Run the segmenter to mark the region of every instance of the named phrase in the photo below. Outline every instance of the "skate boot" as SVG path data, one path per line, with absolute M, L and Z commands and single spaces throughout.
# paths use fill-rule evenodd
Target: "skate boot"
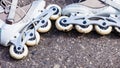
M 37 1 L 33 1 L 32 5 L 31 3 L 31 8 L 29 9 L 27 13 L 24 17 L 23 19 L 18 22 L 14 24 L 6 24 L 4 21 L 0 20 L 0 44 L 2 44 L 4 46 L 10 46 L 9 52 L 10 52 L 11 57 L 13 57 L 15 59 L 21 59 L 26 57 L 28 53 L 28 49 L 26 45 L 31 46 L 37 45 L 38 44 L 40 40 L 40 36 L 38 32 L 43 32 L 41 33 L 47 32 L 49 31 L 51 27 L 51 23 L 50 19 L 54 19 L 54 20 L 58 18 L 59 17 L 61 12 L 61 8 L 58 6 L 54 4 L 53 5 L 49 5 L 45 10 L 45 3 L 47 3 L 43 0 L 35 0 Z M 14 8 L 15 10 L 15 7 Z
M 70 31 L 73 27 L 74 24 L 75 26 L 75 28 L 78 32 L 83 33 L 88 33 L 92 31 L 93 29 L 93 25 L 94 25 L 96 32 L 102 35 L 106 35 L 110 33 L 111 33 L 113 27 L 115 27 L 115 30 L 120 33 L 120 18 L 119 20 L 120 16 L 120 9 L 119 4 L 120 6 L 120 0 L 88 0 L 78 3 L 71 4 L 67 6 L 64 9 L 63 7 L 62 14 L 63 16 L 59 18 L 56 22 L 56 27 L 58 30 L 65 31 Z

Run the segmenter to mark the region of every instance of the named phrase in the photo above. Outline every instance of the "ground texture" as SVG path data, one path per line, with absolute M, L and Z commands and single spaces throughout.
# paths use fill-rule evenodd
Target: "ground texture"
M 55 26 L 53 21 L 53 26 L 51 30 L 47 33 L 43 34 L 39 34 L 41 35 L 41 39 L 40 44 L 34 47 L 29 47 L 29 53 L 27 57 L 25 59 L 21 60 L 15 60 L 10 57 L 9 52 L 9 47 L 6 47 L 0 46 L 0 68 L 120 68 L 120 36 L 115 31 L 110 34 L 106 36 L 101 36 L 95 32 L 94 31 L 88 34 L 81 34 L 77 32 L 77 31 L 73 29 L 72 31 L 68 32 L 67 33 L 58 31 Z M 70 3 L 72 3 L 72 1 L 68 0 L 68 2 L 64 0 L 46 0 L 48 4 L 50 3 L 54 3 L 59 5 L 63 7 L 64 6 Z M 31 2 L 31 0 L 21 0 L 22 3 L 19 5 L 25 5 Z

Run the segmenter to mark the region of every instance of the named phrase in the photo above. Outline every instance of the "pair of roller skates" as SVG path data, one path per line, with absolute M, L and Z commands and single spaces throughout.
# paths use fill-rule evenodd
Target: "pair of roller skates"
M 54 4 L 50 5 L 45 9 L 45 4 L 47 3 L 43 0 L 37 0 L 32 2 L 34 3 L 32 3 L 30 8 L 27 13 L 24 17 L 23 19 L 18 22 L 13 24 L 6 24 L 6 22 L 9 23 L 14 22 L 14 18 L 16 13 L 18 0 L 12 0 L 12 4 L 10 5 L 9 14 L 7 18 L 7 21 L 5 22 L 1 20 L 0 21 L 0 44 L 6 46 L 10 46 L 9 52 L 11 57 L 13 57 L 15 59 L 21 59 L 26 57 L 28 53 L 28 49 L 26 45 L 31 46 L 37 45 L 38 44 L 40 40 L 40 36 L 38 32 L 44 33 L 49 31 L 52 25 L 51 24 L 50 18 L 52 20 L 55 20 L 60 16 L 61 12 L 61 8 L 57 5 Z
M 92 0 L 92 1 L 96 1 L 99 2 L 98 4 L 102 3 L 102 8 L 101 6 L 96 8 L 96 6 L 92 4 L 94 6 L 89 6 L 90 2 L 88 5 L 87 2 L 91 1 L 91 0 L 84 1 L 81 0 L 80 3 L 77 3 L 66 6 L 62 11 L 60 7 L 56 5 L 51 5 L 44 9 L 45 5 L 45 1 L 43 0 L 36 0 L 38 1 L 34 1 L 30 9 L 24 18 L 20 21 L 19 22 L 12 25 L 6 24 L 2 21 L 0 20 L 1 33 L 0 34 L 0 43 L 5 46 L 10 46 L 10 50 L 9 51 L 11 56 L 16 59 L 21 59 L 27 56 L 28 52 L 28 47 L 27 49 L 26 45 L 31 46 L 33 46 L 39 43 L 40 37 L 38 32 L 42 32 L 43 33 L 49 31 L 51 27 L 51 23 L 49 19 L 56 20 L 56 22 L 55 24 L 57 29 L 61 31 L 68 31 L 72 30 L 74 24 L 76 29 L 76 30 L 81 33 L 88 33 L 92 31 L 93 27 L 93 25 L 95 25 L 95 29 L 98 33 L 102 35 L 106 35 L 110 33 L 112 30 L 112 26 L 114 26 L 118 33 L 119 31 L 120 33 L 120 19 L 119 21 L 120 15 L 120 9 L 119 4 L 120 6 L 119 0 L 102 0 L 98 1 L 96 0 Z M 10 20 L 14 17 L 11 17 L 11 15 L 13 16 L 15 15 L 11 13 L 10 17 L 7 20 L 13 22 Z M 61 14 L 61 12 L 63 16 L 61 17 L 59 17 Z M 15 10 L 15 7 L 12 8 Z
M 63 16 L 58 19 L 57 18 L 56 24 L 56 28 L 61 31 L 68 31 L 72 30 L 74 24 L 75 26 L 75 28 L 78 32 L 83 33 L 88 33 L 92 31 L 93 29 L 93 24 L 94 26 L 94 27 L 97 33 L 101 34 L 102 35 L 106 35 L 111 33 L 113 27 L 114 27 L 116 31 L 120 33 L 120 6 L 119 8 L 120 4 L 120 0 L 81 0 L 81 2 L 80 3 L 76 3 L 72 4 L 69 5 L 64 8 L 63 7 L 62 14 Z

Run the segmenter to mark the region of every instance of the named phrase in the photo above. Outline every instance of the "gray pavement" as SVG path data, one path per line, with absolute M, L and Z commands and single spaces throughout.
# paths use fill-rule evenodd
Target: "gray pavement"
M 29 53 L 27 57 L 25 59 L 21 60 L 15 60 L 10 57 L 9 52 L 9 47 L 6 47 L 0 46 L 0 68 L 120 68 L 120 38 L 119 34 L 114 31 L 110 34 L 106 36 L 102 36 L 93 31 L 94 32 L 92 32 L 88 34 L 82 34 L 78 33 L 74 28 L 72 31 L 68 32 L 64 32 L 58 31 L 55 27 L 54 23 L 53 21 L 53 26 L 51 30 L 47 33 L 43 34 L 40 34 L 41 38 L 40 44 L 34 47 L 29 47 Z M 57 3 L 58 5 L 62 5 L 62 7 L 66 5 L 66 2 L 63 0 L 46 0 L 48 4 L 51 3 Z

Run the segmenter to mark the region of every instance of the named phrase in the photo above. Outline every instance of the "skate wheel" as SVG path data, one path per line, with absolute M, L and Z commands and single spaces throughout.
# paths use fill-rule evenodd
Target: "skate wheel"
M 120 28 L 119 27 L 115 27 L 115 29 L 119 34 L 120 32 Z
M 92 25 L 84 26 L 79 25 L 75 25 L 76 30 L 81 33 L 88 33 L 92 31 L 93 27 Z
M 40 27 L 39 27 L 37 31 L 41 33 L 44 33 L 49 31 L 50 30 L 52 25 L 51 26 L 51 21 L 49 19 L 48 22 L 44 25 Z
M 17 52 L 15 46 L 13 45 L 11 45 L 9 51 L 10 52 L 10 56 L 14 58 L 15 59 L 21 59 L 25 58 L 28 54 L 28 49 L 26 45 L 23 46 L 23 51 L 21 52 Z
M 61 16 L 63 17 L 58 18 L 55 24 L 57 29 L 61 31 L 68 31 L 72 30 L 73 26 L 72 24 L 63 24 L 61 21 L 66 18 L 69 18 L 65 16 Z
M 111 26 L 105 27 L 106 28 L 96 25 L 95 24 L 95 29 L 97 32 L 98 33 L 102 35 L 106 35 L 111 33 L 112 29 L 112 27 Z
M 57 8 L 57 12 L 49 18 L 52 20 L 56 20 L 59 16 L 60 18 L 61 13 L 61 9 L 58 5 L 54 4 L 50 5 L 45 9 L 50 9 L 52 7 L 56 7 Z
M 38 44 L 40 40 L 40 36 L 38 32 L 36 32 L 35 36 L 37 37 L 35 38 L 29 39 L 26 43 L 27 46 L 33 46 L 38 45 Z

